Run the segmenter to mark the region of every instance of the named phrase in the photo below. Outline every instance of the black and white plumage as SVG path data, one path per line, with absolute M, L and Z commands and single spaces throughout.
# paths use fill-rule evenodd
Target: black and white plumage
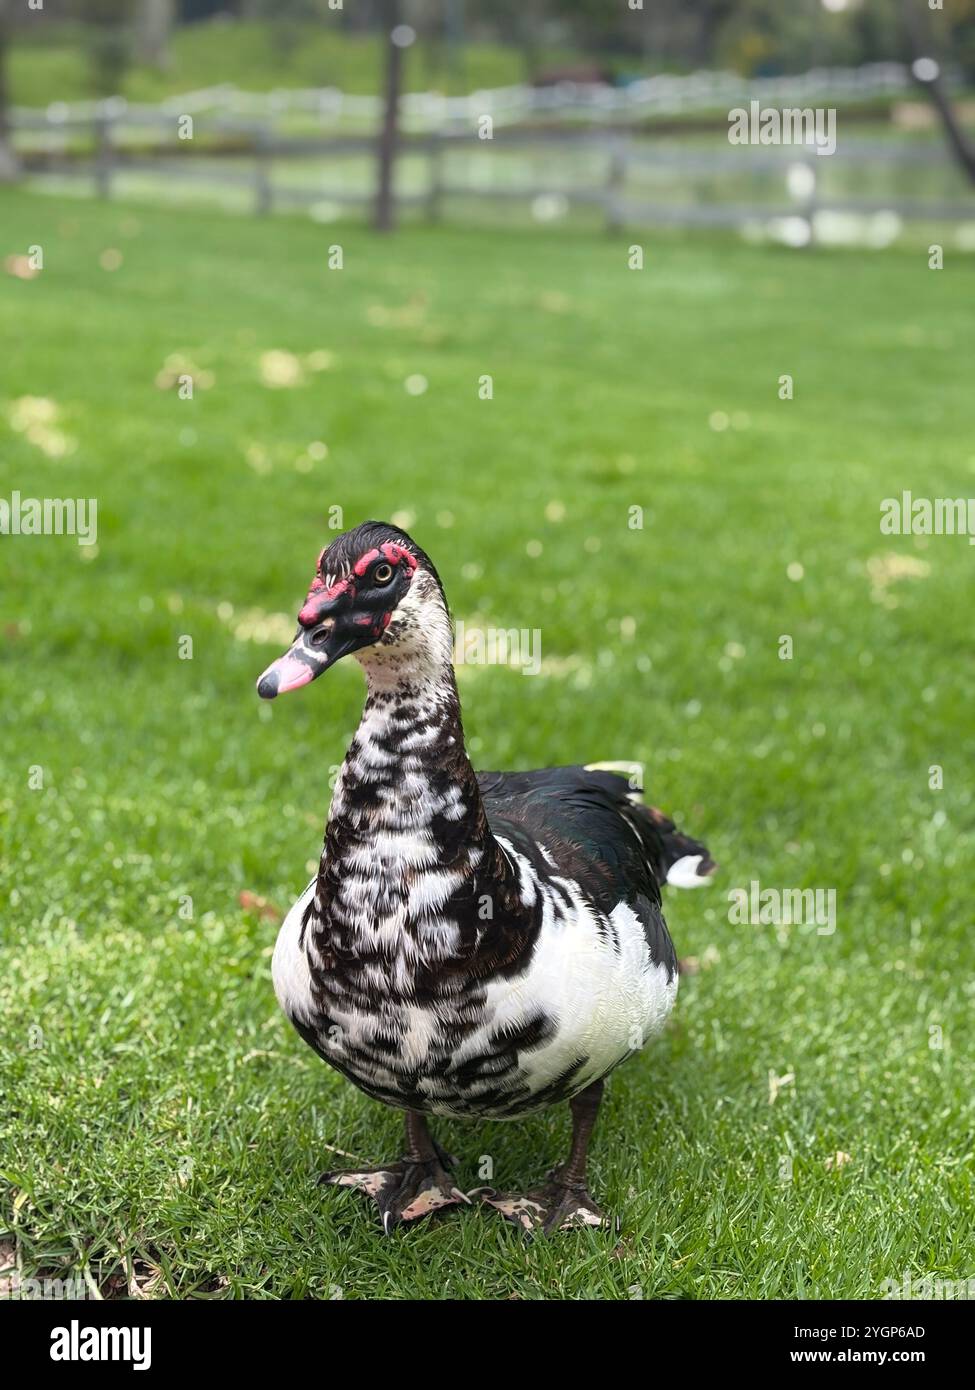
M 325 1178 L 366 1190 L 379 1204 L 386 1228 L 466 1197 L 449 1179 L 447 1158 L 430 1137 L 422 1116 L 514 1118 L 558 1102 L 571 1101 L 575 1123 L 573 1154 L 546 1186 L 523 1196 L 482 1195 L 523 1227 L 599 1224 L 603 1218 L 585 1189 L 585 1152 L 604 1076 L 661 1030 L 677 996 L 677 962 L 661 909 L 660 884 L 668 879 L 686 887 L 704 881 L 715 868 L 704 847 L 682 835 L 662 813 L 644 805 L 625 778 L 593 765 L 530 772 L 475 774 L 466 755 L 452 664 L 452 629 L 442 587 L 428 556 L 399 529 L 371 521 L 338 538 L 321 554 L 292 649 L 262 675 L 258 688 L 265 699 L 308 682 L 350 651 L 365 669 L 368 691 L 363 715 L 334 789 L 319 872 L 282 924 L 272 962 L 278 1001 L 307 1043 L 368 1095 L 407 1112 L 407 1156 L 396 1163 Z

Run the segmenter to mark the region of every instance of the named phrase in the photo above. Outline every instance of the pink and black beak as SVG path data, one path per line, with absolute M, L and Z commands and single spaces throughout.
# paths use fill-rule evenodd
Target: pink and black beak
M 309 683 L 360 643 L 354 637 L 350 640 L 336 639 L 334 625 L 326 621 L 310 629 L 300 629 L 291 648 L 269 666 L 259 679 L 257 685 L 258 694 L 265 699 L 273 699 L 279 694 L 294 690 Z
M 279 694 L 294 690 L 311 682 L 342 657 L 363 644 L 363 628 L 348 622 L 349 596 L 344 581 L 327 590 L 320 579 L 316 579 L 298 616 L 299 627 L 292 647 L 268 667 L 258 680 L 257 691 L 263 699 L 273 699 Z
M 410 582 L 417 559 L 400 545 L 387 544 L 366 551 L 345 577 L 327 584 L 320 574 L 323 556 L 319 556 L 319 569 L 298 616 L 298 631 L 292 647 L 266 669 L 257 682 L 258 695 L 267 700 L 310 683 L 344 656 L 381 639 L 389 623 L 399 594 Z

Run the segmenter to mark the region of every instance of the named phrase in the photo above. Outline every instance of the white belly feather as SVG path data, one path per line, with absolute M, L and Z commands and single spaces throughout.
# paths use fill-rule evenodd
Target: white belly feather
M 308 1024 L 313 1023 L 315 1010 L 312 994 L 311 974 L 306 953 L 300 941 L 304 912 L 314 896 L 317 880 L 313 879 L 289 911 L 279 931 L 272 958 L 272 980 L 279 1005 L 286 1015 Z
M 571 908 L 556 904 L 555 897 L 507 842 L 504 848 L 519 868 L 526 893 L 542 892 L 544 917 L 529 965 L 521 974 L 488 982 L 480 1024 L 451 1052 L 451 1068 L 482 1054 L 492 1035 L 516 1033 L 530 1020 L 543 1014 L 554 1025 L 546 1041 L 519 1054 L 519 1070 L 531 1094 L 542 1091 L 575 1064 L 586 1058 L 574 1091 L 603 1076 L 661 1030 L 677 996 L 678 975 L 651 961 L 643 925 L 630 907 L 620 902 L 610 915 L 616 943 L 570 880 L 560 882 L 572 896 Z M 291 909 L 281 927 L 272 959 L 272 972 L 277 999 L 286 1014 L 314 1027 L 317 1011 L 305 943 L 300 945 L 302 919 L 316 888 L 314 879 Z M 434 1010 L 416 1006 L 397 1005 L 383 1011 L 383 1030 L 394 1027 L 401 1038 L 401 1055 L 421 1071 L 434 1038 L 443 1043 L 444 1029 Z M 340 1062 L 372 1037 L 378 1018 L 351 1011 L 336 1014 L 334 1036 L 322 1038 L 323 1052 Z M 464 1115 L 464 1102 L 442 1094 L 439 1075 L 431 1073 L 429 1111 L 445 1115 Z

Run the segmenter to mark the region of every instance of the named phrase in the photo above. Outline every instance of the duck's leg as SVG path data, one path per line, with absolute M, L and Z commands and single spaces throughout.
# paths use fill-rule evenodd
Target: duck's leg
M 357 1188 L 376 1201 L 386 1235 L 400 1223 L 415 1220 L 443 1207 L 460 1202 L 469 1202 L 469 1198 L 453 1184 L 448 1171 L 454 1161 L 432 1138 L 422 1114 L 407 1110 L 405 1121 L 406 1153 L 402 1159 L 378 1167 L 322 1173 L 318 1183 Z
M 539 1228 L 547 1235 L 581 1226 L 607 1226 L 609 1222 L 589 1194 L 586 1178 L 587 1152 L 603 1091 L 603 1082 L 598 1080 L 570 1101 L 573 1125 L 571 1149 L 567 1162 L 549 1173 L 546 1184 L 523 1194 L 498 1194 L 490 1188 L 480 1194 L 505 1217 L 529 1233 Z

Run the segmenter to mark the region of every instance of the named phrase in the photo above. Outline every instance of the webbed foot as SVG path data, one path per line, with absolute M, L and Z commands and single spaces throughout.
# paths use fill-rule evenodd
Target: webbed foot
M 429 1138 L 424 1131 L 425 1144 L 411 1146 L 411 1152 L 401 1159 L 380 1166 L 346 1170 L 327 1171 L 319 1177 L 319 1184 L 356 1188 L 375 1201 L 386 1235 L 403 1222 L 413 1221 L 450 1205 L 470 1202 L 469 1197 L 454 1185 L 449 1170 L 454 1160 Z M 417 1117 L 416 1131 L 423 1125 Z M 408 1138 L 412 1137 L 408 1124 Z
M 585 1182 L 571 1182 L 563 1180 L 559 1170 L 554 1170 L 544 1185 L 530 1190 L 523 1194 L 497 1192 L 493 1189 L 482 1189 L 478 1195 L 497 1210 L 508 1220 L 517 1225 L 528 1235 L 540 1231 L 547 1236 L 562 1231 L 588 1227 L 607 1227 L 612 1223 L 592 1199 Z
M 523 1194 L 499 1193 L 492 1188 L 483 1188 L 470 1195 L 479 1195 L 503 1215 L 529 1235 L 539 1230 L 548 1237 L 558 1231 L 589 1227 L 609 1227 L 612 1223 L 591 1198 L 586 1181 L 586 1162 L 589 1140 L 601 1099 L 603 1082 L 599 1079 L 570 1100 L 573 1126 L 571 1151 L 567 1162 L 548 1173 L 546 1183 Z

